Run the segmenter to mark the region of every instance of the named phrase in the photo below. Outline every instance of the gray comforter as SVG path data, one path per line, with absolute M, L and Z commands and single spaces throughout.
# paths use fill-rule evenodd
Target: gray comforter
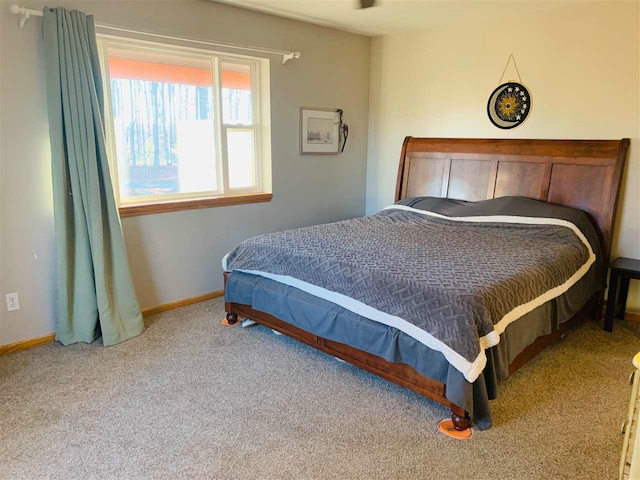
M 500 334 L 509 323 L 548 300 L 563 293 L 580 279 L 594 262 L 592 231 L 586 233 L 588 241 L 579 233 L 586 225 L 583 219 L 568 218 L 574 211 L 548 212 L 563 221 L 526 220 L 533 223 L 511 223 L 518 219 L 486 218 L 478 222 L 467 221 L 453 212 L 444 212 L 449 218 L 427 215 L 419 210 L 442 211 L 437 199 L 408 200 L 403 205 L 367 217 L 259 236 L 240 243 L 226 258 L 226 269 L 262 274 L 275 279 L 287 278 L 342 295 L 341 305 L 359 313 L 370 312 L 369 318 L 396 327 L 430 347 L 442 352 L 450 363 L 472 383 L 485 365 L 484 349 L 498 343 Z M 495 201 L 491 209 L 467 212 L 467 215 L 526 215 L 529 200 L 510 199 L 511 207 L 504 212 L 504 202 Z M 533 217 L 544 216 L 544 208 L 540 207 Z M 412 205 L 415 210 L 398 209 Z

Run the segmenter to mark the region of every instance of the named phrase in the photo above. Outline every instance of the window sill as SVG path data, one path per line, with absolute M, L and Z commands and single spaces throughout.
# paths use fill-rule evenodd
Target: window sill
M 247 194 L 212 197 L 184 200 L 175 200 L 162 202 L 141 204 L 133 204 L 123 205 L 118 208 L 120 217 L 125 217 L 172 212 L 188 210 L 236 205 L 269 202 L 272 198 L 272 193 L 253 193 Z

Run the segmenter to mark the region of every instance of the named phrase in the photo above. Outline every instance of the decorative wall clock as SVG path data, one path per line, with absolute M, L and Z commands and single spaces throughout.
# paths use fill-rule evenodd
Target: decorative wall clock
M 513 54 L 511 54 L 508 60 L 499 83 L 501 84 L 493 91 L 489 98 L 487 106 L 487 111 L 490 121 L 497 127 L 503 129 L 511 129 L 520 125 L 528 118 L 531 108 L 531 96 L 529 91 L 522 83 Z M 505 83 L 501 83 L 505 73 L 509 63 L 512 59 L 520 82 L 512 81 Z

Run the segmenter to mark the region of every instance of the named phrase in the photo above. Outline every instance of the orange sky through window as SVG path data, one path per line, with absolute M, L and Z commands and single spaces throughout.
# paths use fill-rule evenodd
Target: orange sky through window
M 198 68 L 157 63 L 117 58 L 109 58 L 109 73 L 111 78 L 141 80 L 171 83 L 178 83 L 206 87 L 212 87 L 211 70 Z M 242 90 L 251 90 L 251 84 L 250 75 L 246 73 L 222 71 L 222 88 Z

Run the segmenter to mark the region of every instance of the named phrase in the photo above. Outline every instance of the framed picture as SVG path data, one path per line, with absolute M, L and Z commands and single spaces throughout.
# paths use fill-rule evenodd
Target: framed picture
M 320 154 L 338 154 L 340 142 L 339 125 L 339 114 L 336 109 L 328 109 L 305 107 L 301 107 L 300 112 L 300 153 L 317 155 Z

